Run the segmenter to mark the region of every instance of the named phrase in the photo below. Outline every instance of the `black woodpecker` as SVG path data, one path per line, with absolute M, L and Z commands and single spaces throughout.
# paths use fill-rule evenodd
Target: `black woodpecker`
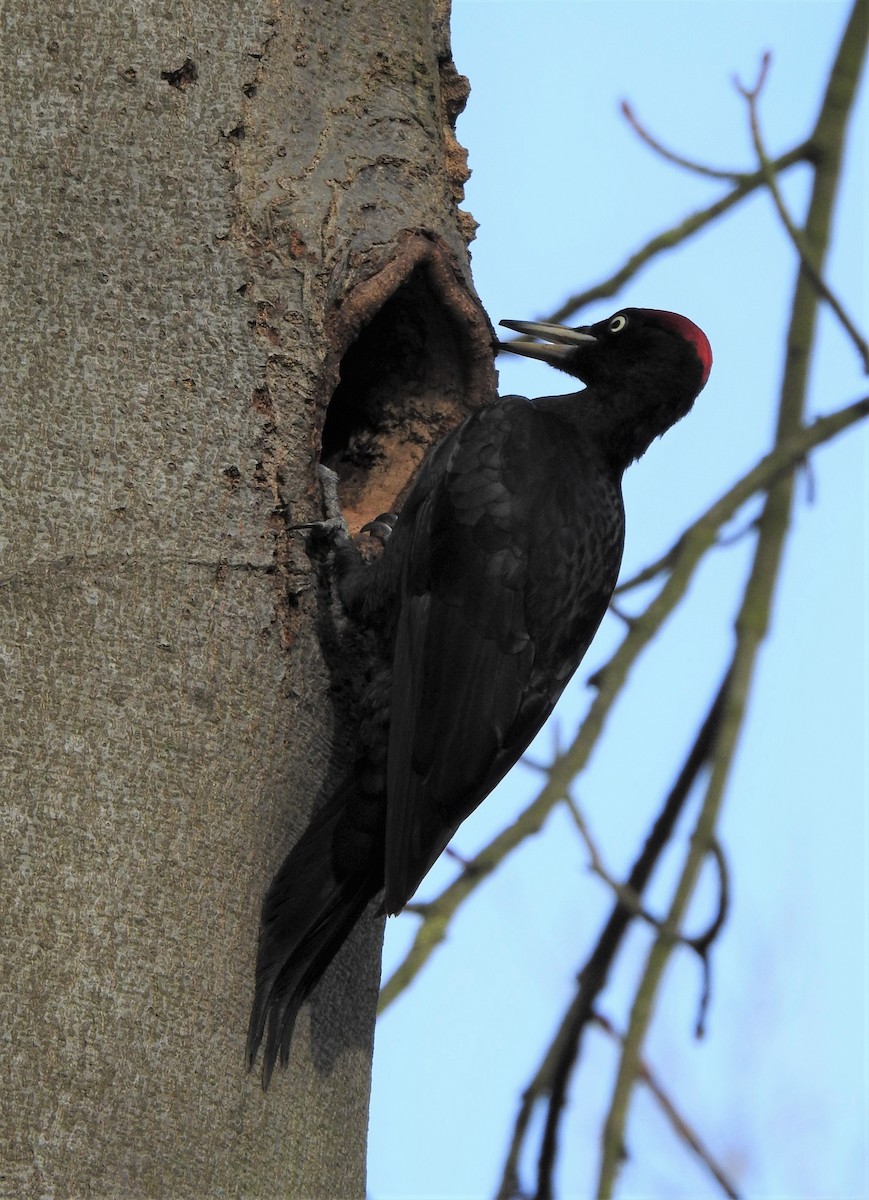
M 279 870 L 264 901 L 253 1007 L 246 1051 L 251 1066 L 267 1027 L 262 1086 L 267 1087 L 277 1059 L 286 1065 L 297 1012 L 370 902 L 381 891 L 385 913 L 399 913 L 460 825 L 514 765 L 542 726 L 591 643 L 616 586 L 625 538 L 621 475 L 655 440 L 688 412 L 711 372 L 712 354 L 706 335 L 686 317 L 665 311 L 625 307 L 607 320 L 574 329 L 547 323 L 504 321 L 500 324 L 525 336 L 500 348 L 549 363 L 587 385 L 578 392 L 535 399 L 506 395 L 475 411 L 428 454 L 391 529 L 381 556 L 367 565 L 345 537 L 334 554 L 339 593 L 349 615 L 379 631 L 380 661 L 362 697 L 357 766 L 318 813 Z

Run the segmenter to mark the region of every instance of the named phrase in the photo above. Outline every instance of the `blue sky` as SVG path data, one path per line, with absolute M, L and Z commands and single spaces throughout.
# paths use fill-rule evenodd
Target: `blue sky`
M 869 438 L 861 428 L 817 452 L 812 461 L 813 503 L 802 480 L 775 606 L 720 827 L 732 874 L 732 914 L 714 954 L 714 993 L 704 1042 L 692 1037 L 700 981 L 696 963 L 683 953 L 672 958 L 645 1055 L 746 1197 L 868 1198 L 869 800 L 867 672 L 869 653 Z M 754 166 L 744 107 L 730 81 L 754 82 L 762 51 L 774 52 L 761 110 L 768 150 L 780 154 L 809 133 L 849 6 L 837 0 L 755 3 L 744 0 L 573 0 L 569 3 L 454 0 L 453 49 L 457 68 L 471 78 L 472 95 L 457 129 L 473 170 L 465 205 L 481 224 L 472 251 L 476 285 L 491 319 L 543 317 L 572 292 L 599 281 L 654 234 L 721 194 L 725 185 L 696 178 L 659 161 L 628 129 L 617 107 L 627 97 L 649 129 L 686 155 L 720 166 Z M 520 1096 L 573 992 L 573 980 L 610 904 L 567 817 L 556 812 L 541 835 L 513 856 L 467 905 L 428 968 L 377 1024 L 368 1188 L 373 1199 L 493 1195 Z M 590 322 L 628 304 L 681 310 L 705 329 L 716 357 L 710 382 L 690 415 L 626 475 L 627 540 L 623 577 L 656 556 L 770 445 L 795 266 L 768 197 L 756 196 L 734 215 L 643 272 L 620 296 L 581 315 Z M 731 649 L 733 617 L 752 549 L 746 537 L 707 558 L 684 605 L 641 661 L 575 794 L 613 871 L 629 865 L 673 776 Z M 638 1091 L 628 1130 L 630 1158 L 619 1181 L 621 1197 L 704 1197 L 718 1194 L 644 1094 Z M 557 1181 L 561 1198 L 591 1196 L 599 1132 L 616 1058 L 602 1035 L 592 1034 L 566 1113 Z M 853 315 L 867 326 L 866 215 L 869 169 L 865 81 L 826 275 Z M 810 402 L 812 416 L 837 408 L 869 391 L 853 352 L 828 312 L 823 313 Z M 537 776 L 520 766 L 458 833 L 455 849 L 471 855 L 537 793 Z M 589 700 L 585 680 L 620 640 L 619 622 L 609 617 L 554 717 L 564 738 L 573 733 Z M 601 1007 L 620 1026 L 645 952 L 647 935 L 637 930 L 627 943 Z M 569 381 L 544 367 L 501 357 L 501 391 L 535 394 L 569 390 Z M 384 979 L 399 962 L 417 924 L 410 914 L 388 922 Z M 802 214 L 809 180 L 799 168 L 784 187 L 794 213 Z M 420 898 L 436 895 L 456 870 L 442 861 L 421 887 Z M 691 919 L 702 928 L 713 889 L 703 887 Z M 660 908 L 669 896 L 667 868 L 651 896 Z M 533 757 L 548 758 L 553 734 L 543 730 Z

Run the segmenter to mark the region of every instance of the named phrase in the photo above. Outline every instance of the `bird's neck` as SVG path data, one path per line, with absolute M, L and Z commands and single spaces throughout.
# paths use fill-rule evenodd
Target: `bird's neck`
M 652 442 L 689 410 L 691 401 L 688 396 L 682 404 L 678 397 L 668 395 L 663 400 L 659 388 L 632 387 L 624 390 L 599 389 L 592 385 L 580 392 L 535 399 L 535 406 L 565 422 L 586 441 L 592 443 L 615 471 L 621 473 L 633 462 L 643 455 Z

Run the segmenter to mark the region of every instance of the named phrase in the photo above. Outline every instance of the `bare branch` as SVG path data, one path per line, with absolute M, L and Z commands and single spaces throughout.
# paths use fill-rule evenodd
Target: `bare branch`
M 537 1200 L 547 1200 L 551 1197 L 559 1121 L 566 1100 L 568 1083 L 579 1052 L 581 1035 L 592 1014 L 594 1005 L 605 984 L 614 959 L 633 914 L 619 901 L 615 906 L 593 952 L 580 972 L 578 993 L 570 1011 L 570 1024 L 564 1035 L 559 1031 L 559 1051 L 552 1064 L 549 1104 L 538 1164 Z M 670 839 L 692 788 L 715 743 L 730 685 L 729 675 L 725 675 L 673 786 L 647 840 L 628 877 L 627 886 L 634 895 L 640 896 L 648 883 L 653 870 Z M 665 938 L 670 944 L 679 927 L 668 919 L 665 927 L 659 927 L 658 941 Z
M 736 641 L 720 723 L 714 733 L 709 781 L 686 859 L 664 925 L 664 932 L 680 929 L 705 857 L 715 840 L 715 830 L 745 714 L 759 649 L 767 631 L 791 515 L 793 480 L 792 472 L 770 487 L 759 525 L 757 546 L 736 623 Z M 843 157 L 846 125 L 854 103 L 869 32 L 869 10 L 863 0 L 855 0 L 828 82 L 815 135 L 819 153 L 805 230 L 818 267 L 821 271 L 830 235 L 833 208 Z M 596 1194 L 602 1198 L 612 1196 L 620 1163 L 630 1097 L 636 1080 L 640 1052 L 673 943 L 671 937 L 658 935 L 653 942 L 635 996 L 604 1132 L 603 1151 Z M 777 441 L 797 436 L 803 424 L 808 372 L 819 297 L 806 272 L 800 271 L 795 286 L 778 418 Z

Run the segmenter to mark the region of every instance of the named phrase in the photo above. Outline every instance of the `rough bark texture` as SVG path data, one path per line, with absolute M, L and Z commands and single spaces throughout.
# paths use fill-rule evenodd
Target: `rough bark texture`
M 366 921 L 301 1019 L 291 1069 L 265 1097 L 242 1063 L 260 903 L 269 879 L 327 783 L 347 765 L 346 737 L 336 737 L 321 640 L 322 596 L 301 538 L 286 526 L 319 513 L 314 471 L 327 406 L 347 354 L 325 445 L 357 524 L 393 502 L 428 441 L 492 386 L 488 328 L 469 286 L 464 238 L 470 221 L 457 211 L 464 161 L 449 128 L 464 94 L 448 56 L 445 17 L 422 0 L 350 0 L 315 5 L 199 0 L 182 5 L 11 0 L 3 6 L 1 103 L 10 123 L 0 161 L 5 249 L 2 312 L 0 652 L 2 790 L 0 912 L 3 1055 L 0 1194 L 76 1196 L 363 1196 L 367 1099 L 381 929 Z

